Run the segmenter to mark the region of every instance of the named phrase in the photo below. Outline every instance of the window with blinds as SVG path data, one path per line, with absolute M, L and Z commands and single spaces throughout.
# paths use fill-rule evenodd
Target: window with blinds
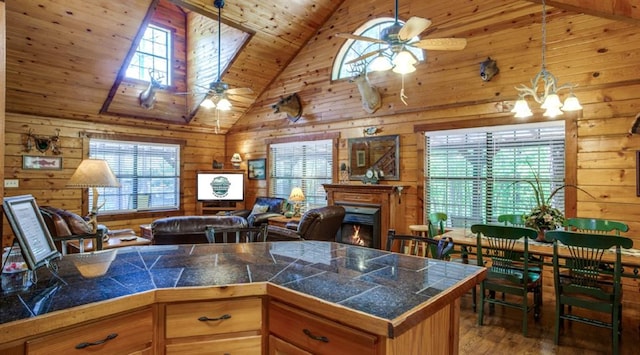
M 332 183 L 333 153 L 332 140 L 312 141 L 271 144 L 269 150 L 271 164 L 270 169 L 269 190 L 270 196 L 288 198 L 293 187 L 301 187 L 305 196 L 304 210 L 318 207 L 326 206 L 326 194 L 322 184 Z
M 555 188 L 564 184 L 565 164 L 565 133 L 564 120 L 548 123 L 493 127 L 465 130 L 439 131 L 426 133 L 425 190 L 425 220 L 428 213 L 437 212 L 445 212 L 448 216 L 447 225 L 457 227 L 468 227 L 475 223 L 495 222 L 500 214 L 525 214 L 537 205 L 533 189 L 526 181 L 535 181 L 534 172 L 540 179 L 546 199 Z M 562 189 L 552 197 L 551 205 L 564 212 L 564 190 Z
M 106 160 L 116 176 L 121 186 L 117 188 L 100 188 L 99 193 L 100 199 L 99 204 L 105 203 L 100 209 L 101 212 L 123 212 L 147 210 L 166 210 L 179 208 L 180 172 L 180 146 L 176 144 L 162 144 L 141 142 L 91 139 L 90 144 L 90 157 Z

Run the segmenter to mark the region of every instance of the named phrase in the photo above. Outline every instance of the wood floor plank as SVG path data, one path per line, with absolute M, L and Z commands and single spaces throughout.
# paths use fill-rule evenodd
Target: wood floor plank
M 528 328 L 528 337 L 523 336 L 521 330 L 521 314 L 519 310 L 496 305 L 495 311 L 492 315 L 486 305 L 483 326 L 477 326 L 477 313 L 473 312 L 471 294 L 464 295 L 461 302 L 461 314 L 459 354 L 550 354 L 567 355 L 571 354 L 592 355 L 611 354 L 611 347 L 610 332 L 606 329 L 573 322 L 570 326 L 565 322 L 564 334 L 561 332 L 560 345 L 556 346 L 553 339 L 554 335 L 554 310 L 555 306 L 553 297 L 545 292 L 544 296 L 541 319 L 536 322 L 530 313 Z M 640 344 L 640 320 L 625 317 L 623 321 L 623 330 L 620 345 L 620 355 L 638 354 L 638 344 Z

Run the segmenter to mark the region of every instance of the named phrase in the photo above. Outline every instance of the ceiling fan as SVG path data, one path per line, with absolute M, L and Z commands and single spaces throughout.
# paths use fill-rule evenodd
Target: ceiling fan
M 387 62 L 394 60 L 388 65 L 372 69 L 373 70 L 387 70 L 393 67 L 395 72 L 403 74 L 414 71 L 413 66 L 417 61 L 411 52 L 407 50 L 407 47 L 414 47 L 429 50 L 461 50 L 465 48 L 467 43 L 466 39 L 462 38 L 438 38 L 414 40 L 414 38 L 424 31 L 431 25 L 431 21 L 427 19 L 419 17 L 411 17 L 403 26 L 398 19 L 398 0 L 395 0 L 395 23 L 383 30 L 380 39 L 346 33 L 337 33 L 336 36 L 350 39 L 377 43 L 381 45 L 378 49 L 360 56 L 346 63 L 351 64 L 358 62 L 373 56 L 378 55 L 381 59 L 385 59 L 385 52 L 391 51 L 391 59 L 387 53 Z M 411 56 L 407 58 L 403 53 L 406 53 Z M 379 59 L 375 57 L 374 62 Z
M 219 123 L 219 111 L 225 111 L 230 110 L 232 106 L 229 100 L 240 101 L 246 102 L 251 100 L 242 95 L 250 95 L 254 92 L 249 88 L 229 88 L 229 84 L 222 81 L 221 80 L 221 10 L 224 6 L 225 2 L 224 0 L 214 0 L 214 5 L 218 10 L 218 43 L 217 64 L 218 68 L 216 81 L 210 83 L 208 87 L 201 87 L 207 90 L 205 97 L 200 106 L 207 108 L 216 108 L 218 115 L 216 119 L 216 132 L 220 130 Z

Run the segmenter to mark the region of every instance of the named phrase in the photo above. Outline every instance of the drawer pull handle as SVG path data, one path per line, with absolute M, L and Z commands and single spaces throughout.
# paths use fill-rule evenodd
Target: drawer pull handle
M 309 338 L 326 343 L 330 342 L 329 341 L 329 339 L 327 337 L 323 336 L 317 336 L 313 334 L 312 333 L 311 331 L 307 329 L 303 329 L 304 334 L 308 336 Z
M 231 315 L 227 314 L 223 314 L 222 316 L 214 318 L 210 318 L 205 316 L 198 318 L 198 320 L 203 322 L 208 321 L 214 321 L 230 319 L 231 317 Z
M 112 333 L 108 335 L 107 335 L 105 339 L 100 340 L 93 342 L 84 342 L 80 343 L 75 346 L 76 349 L 83 349 L 88 347 L 102 344 L 117 337 L 119 335 L 116 333 Z

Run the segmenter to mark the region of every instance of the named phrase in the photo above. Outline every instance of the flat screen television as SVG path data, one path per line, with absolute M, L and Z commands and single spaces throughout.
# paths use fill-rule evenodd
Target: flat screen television
M 244 201 L 244 173 L 226 173 L 204 172 L 198 172 L 196 177 L 197 187 L 197 201 Z

